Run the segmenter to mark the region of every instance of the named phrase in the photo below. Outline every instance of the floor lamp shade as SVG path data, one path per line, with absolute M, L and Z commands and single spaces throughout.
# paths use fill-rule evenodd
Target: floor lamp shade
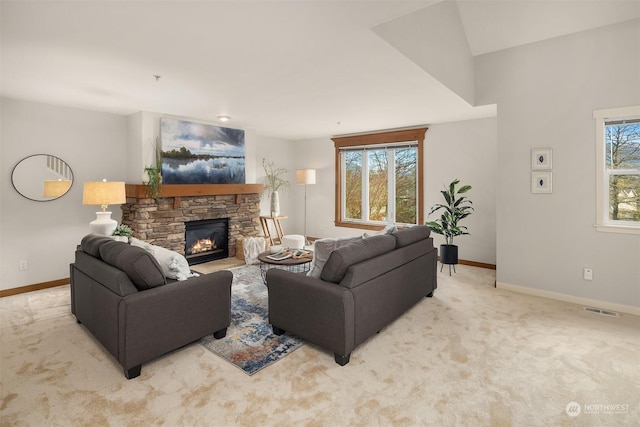
M 302 184 L 307 185 L 316 184 L 316 169 L 297 169 L 296 172 L 296 184 Z
M 90 228 L 93 233 L 110 236 L 117 226 L 117 222 L 111 218 L 111 212 L 106 211 L 108 205 L 113 204 L 122 204 L 126 202 L 125 182 L 109 182 L 104 180 L 96 182 L 85 182 L 83 189 L 83 204 L 88 205 L 97 205 L 101 206 L 102 212 L 96 212 L 96 219 L 90 223 Z

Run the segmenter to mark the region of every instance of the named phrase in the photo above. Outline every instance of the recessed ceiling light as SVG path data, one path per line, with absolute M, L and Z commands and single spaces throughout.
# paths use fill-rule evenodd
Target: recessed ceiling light
M 225 115 L 221 115 L 216 117 L 221 121 L 225 122 L 230 120 L 232 118 L 229 116 Z

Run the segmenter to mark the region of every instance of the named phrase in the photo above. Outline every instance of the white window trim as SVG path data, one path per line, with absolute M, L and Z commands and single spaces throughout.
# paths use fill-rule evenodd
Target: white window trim
M 613 222 L 608 219 L 609 203 L 609 198 L 604 196 L 606 192 L 608 195 L 608 175 L 605 169 L 605 153 L 606 147 L 604 131 L 605 129 L 605 122 L 608 120 L 636 117 L 640 116 L 640 106 L 631 106 L 611 109 L 594 110 L 593 114 L 596 124 L 596 220 L 595 226 L 597 231 L 604 232 L 632 234 L 640 234 L 640 225 L 633 223 L 622 221 L 617 221 Z
M 362 167 L 363 171 L 361 181 L 362 219 L 346 218 L 346 201 L 345 196 L 341 197 L 342 215 L 341 221 L 367 224 L 374 225 L 405 225 L 407 226 L 416 225 L 419 223 L 402 223 L 396 221 L 396 208 L 395 203 L 388 203 L 387 221 L 376 221 L 369 219 L 370 215 L 369 196 L 369 157 L 365 154 L 362 159 Z M 402 147 L 412 147 L 416 149 L 416 158 L 418 155 L 418 141 L 407 141 L 402 143 L 392 144 L 387 144 L 378 148 L 376 145 L 368 146 L 360 146 L 357 148 L 373 148 L 386 151 L 387 159 L 389 165 L 395 165 L 395 149 Z M 388 195 L 388 200 L 395 200 L 396 196 L 396 182 L 394 173 L 389 173 L 387 177 Z M 346 164 L 343 153 L 350 150 L 341 150 L 340 161 L 341 175 L 346 176 Z M 418 174 L 416 174 L 416 201 L 420 202 L 420 197 L 418 193 Z M 341 182 L 342 191 L 342 195 L 346 194 L 346 181 Z

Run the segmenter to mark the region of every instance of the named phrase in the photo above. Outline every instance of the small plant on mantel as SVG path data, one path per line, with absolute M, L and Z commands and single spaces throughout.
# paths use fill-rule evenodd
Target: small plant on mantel
M 158 197 L 161 193 L 162 177 L 161 173 L 162 161 L 162 150 L 160 144 L 159 138 L 157 138 L 156 143 L 154 147 L 155 155 L 155 166 L 150 166 L 143 168 L 148 178 L 146 185 L 146 196 L 150 198 L 154 198 Z

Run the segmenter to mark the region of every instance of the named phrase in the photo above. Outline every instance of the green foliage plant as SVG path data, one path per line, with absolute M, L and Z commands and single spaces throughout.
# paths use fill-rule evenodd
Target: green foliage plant
M 286 180 L 283 176 L 289 171 L 284 168 L 277 168 L 273 162 L 269 162 L 263 157 L 262 163 L 265 173 L 265 188 L 269 190 L 269 193 L 283 189 L 289 189 L 290 184 L 288 180 Z
M 432 205 L 429 215 L 442 211 L 440 218 L 433 221 L 429 221 L 425 223 L 434 233 L 443 235 L 447 245 L 453 245 L 453 240 L 455 236 L 468 235 L 467 227 L 459 225 L 459 222 L 471 214 L 473 210 L 472 203 L 466 196 L 461 196 L 473 188 L 469 185 L 465 185 L 456 190 L 456 186 L 459 184 L 459 180 L 455 179 L 441 193 L 446 203 Z
M 155 166 L 150 166 L 143 168 L 148 177 L 148 183 L 147 181 L 145 192 L 147 197 L 152 198 L 158 197 L 161 193 L 161 187 L 162 179 L 161 175 L 162 159 L 162 151 L 160 143 L 159 138 L 157 138 L 156 143 L 154 147 L 155 157 Z
M 133 230 L 128 226 L 123 224 L 119 224 L 116 228 L 113 233 L 114 236 L 118 236 L 131 237 L 133 234 Z

